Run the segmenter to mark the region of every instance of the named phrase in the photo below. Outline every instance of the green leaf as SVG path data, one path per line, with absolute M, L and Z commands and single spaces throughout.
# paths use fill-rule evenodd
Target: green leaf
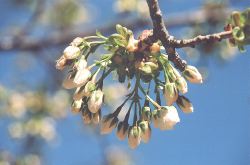
M 237 41 L 244 41 L 245 37 L 245 35 L 243 31 L 240 27 L 235 27 L 233 30 L 233 38 Z

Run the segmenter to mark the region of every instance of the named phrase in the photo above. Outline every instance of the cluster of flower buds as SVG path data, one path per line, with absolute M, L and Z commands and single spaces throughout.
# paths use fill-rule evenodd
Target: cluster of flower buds
M 189 113 L 193 112 L 193 107 L 190 101 L 183 94 L 187 93 L 188 89 L 186 80 L 192 83 L 202 83 L 202 76 L 195 67 L 187 65 L 181 74 L 170 62 L 167 55 L 162 53 L 161 45 L 160 41 L 150 44 L 144 42 L 145 37 L 141 35 L 138 40 L 134 38 L 132 31 L 120 25 L 116 25 L 116 33 L 108 37 L 103 36 L 99 31 L 96 36 L 91 36 L 83 38 L 77 38 L 65 49 L 63 54 L 56 63 L 56 68 L 61 70 L 68 66 L 71 68 L 62 86 L 67 89 L 77 88 L 73 97 L 72 112 L 77 113 L 81 112 L 83 120 L 85 124 L 98 124 L 100 121 L 100 130 L 101 134 L 106 134 L 110 133 L 117 127 L 117 137 L 121 140 L 128 138 L 128 143 L 131 148 L 135 148 L 140 144 L 141 140 L 147 144 L 151 136 L 151 121 L 155 127 L 164 130 L 173 129 L 176 123 L 180 122 L 177 109 L 172 105 L 176 103 L 181 110 L 185 113 Z M 112 72 L 116 73 L 119 83 L 128 83 L 128 88 L 131 92 L 127 95 L 125 100 L 113 113 L 101 116 L 101 107 L 104 101 L 103 85 L 104 79 Z M 88 67 L 87 61 L 90 54 L 94 53 L 99 46 L 102 46 L 108 53 L 100 55 L 100 59 L 95 61 Z M 119 121 L 118 116 L 126 104 L 130 104 L 129 108 L 123 121 Z M 154 84 L 154 92 L 156 95 L 156 100 L 152 99 L 152 95 L 150 84 Z M 167 106 L 162 105 L 162 96 L 163 99 Z M 134 88 L 131 89 L 131 82 L 134 82 Z M 98 75 L 102 69 L 101 76 Z M 141 106 L 142 101 L 144 101 L 144 105 Z M 133 124 L 131 119 L 133 113 Z M 145 86 L 148 86 L 146 90 Z
M 234 11 L 231 15 L 231 19 L 229 20 L 229 24 L 230 26 L 225 30 L 232 30 L 233 32 L 233 39 L 230 40 L 230 43 L 234 44 L 232 45 L 237 45 L 240 51 L 244 51 L 244 46 L 250 44 L 250 8 L 249 8 L 242 12 L 236 11 Z

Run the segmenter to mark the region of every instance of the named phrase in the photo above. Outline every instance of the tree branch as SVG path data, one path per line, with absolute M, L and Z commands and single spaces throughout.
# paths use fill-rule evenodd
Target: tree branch
M 150 14 L 153 24 L 153 37 L 155 37 L 161 41 L 163 45 L 166 50 L 166 52 L 168 55 L 169 60 L 173 62 L 176 68 L 177 68 L 181 71 L 183 71 L 185 69 L 186 65 L 186 61 L 182 60 L 176 51 L 175 52 L 175 47 L 173 47 L 172 43 L 173 37 L 169 35 L 164 23 L 159 5 L 158 0 L 147 0 L 147 3 L 149 8 Z
M 212 42 L 221 41 L 223 39 L 228 39 L 232 38 L 232 32 L 231 30 L 229 31 L 225 31 L 217 33 L 206 35 L 200 35 L 194 38 L 190 39 L 175 40 L 175 39 L 172 41 L 175 48 L 192 47 L 193 47 L 194 49 L 195 45 L 200 44 L 206 42 Z

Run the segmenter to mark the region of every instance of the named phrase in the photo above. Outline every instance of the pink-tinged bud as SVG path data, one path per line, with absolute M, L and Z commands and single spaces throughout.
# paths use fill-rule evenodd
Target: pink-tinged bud
M 77 71 L 73 81 L 77 86 L 78 87 L 83 85 L 87 83 L 87 82 L 91 76 L 91 73 L 89 69 L 82 69 L 84 70 L 79 70 Z
M 79 113 L 81 111 L 82 99 L 78 100 L 75 100 L 73 101 L 71 111 L 74 113 Z
M 93 124 L 97 125 L 98 124 L 100 123 L 101 117 L 101 111 L 98 112 L 93 114 L 92 115 L 92 120 Z
M 178 90 L 183 94 L 187 93 L 188 89 L 186 80 L 182 77 L 178 77 L 175 82 L 175 84 Z
M 75 81 L 73 81 L 74 79 L 73 73 L 71 73 L 65 78 L 67 79 L 64 79 L 62 86 L 66 89 L 71 89 L 77 87 L 77 84 L 73 82 Z
M 167 105 L 169 106 L 173 104 L 177 99 L 178 97 L 178 91 L 176 87 L 175 83 L 167 83 L 165 86 L 164 94 L 166 101 Z
M 154 54 L 160 52 L 160 45 L 157 43 L 153 43 L 151 47 L 150 45 L 150 52 Z
M 151 136 L 151 129 L 150 125 L 148 121 L 143 121 L 139 123 L 139 125 L 141 129 L 141 138 L 144 143 L 146 143 L 150 140 Z
M 173 106 L 164 106 L 166 107 L 162 107 L 161 111 L 160 109 L 161 117 L 161 118 L 159 126 L 161 130 L 169 130 L 173 129 L 174 126 L 179 122 L 180 122 L 180 117 L 179 119 L 178 113 L 175 107 Z
M 118 127 L 117 125 L 117 130 L 116 134 L 119 140 L 123 140 L 128 136 L 129 124 L 127 122 L 123 121 L 124 122 L 119 122 Z
M 111 133 L 113 129 L 117 126 L 118 120 L 118 118 L 112 114 L 108 114 L 110 115 L 107 115 L 102 118 L 100 132 L 101 130 L 101 134 L 106 134 Z
M 135 149 L 140 143 L 141 139 L 141 128 L 138 126 L 131 126 L 128 133 L 128 142 L 131 149 Z
M 66 47 L 63 53 L 63 56 L 68 60 L 69 59 L 73 59 L 77 58 L 80 54 L 81 52 L 80 48 L 79 48 L 75 46 L 69 46 L 67 47 Z
M 70 44 L 72 46 L 78 47 L 79 46 L 83 43 L 84 39 L 80 37 L 76 37 Z
M 82 113 L 82 117 L 84 124 L 90 124 L 92 120 L 92 113 L 87 109 L 85 109 Z
M 126 46 L 127 51 L 131 52 L 135 52 L 137 49 L 138 40 L 135 40 L 133 35 L 131 35 L 128 42 L 127 47 Z
M 189 82 L 194 83 L 202 83 L 203 81 L 202 82 L 202 77 L 200 73 L 199 72 L 196 67 L 188 65 L 185 70 L 184 70 L 182 74 L 183 74 L 183 75 Z
M 56 69 L 61 70 L 63 70 L 65 68 L 67 61 L 65 57 L 63 56 L 61 56 L 56 62 Z
M 179 96 L 176 102 L 177 104 L 184 113 L 192 113 L 193 111 L 193 106 L 191 102 L 190 103 L 189 99 L 184 96 Z
M 104 95 L 102 91 L 100 90 L 95 90 L 97 91 L 93 91 L 91 95 L 89 100 L 88 101 L 88 107 L 90 111 L 90 112 L 95 113 L 99 111 L 103 102 L 103 95 Z

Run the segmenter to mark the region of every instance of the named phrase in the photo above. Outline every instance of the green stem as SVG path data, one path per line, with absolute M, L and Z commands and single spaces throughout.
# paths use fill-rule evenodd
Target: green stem
M 142 87 L 141 86 L 140 84 L 139 87 L 139 88 L 141 91 L 146 97 L 146 99 L 147 99 L 158 109 L 162 108 L 161 107 L 159 104 L 152 99 L 151 99 L 149 95 L 147 94 L 146 93 Z

